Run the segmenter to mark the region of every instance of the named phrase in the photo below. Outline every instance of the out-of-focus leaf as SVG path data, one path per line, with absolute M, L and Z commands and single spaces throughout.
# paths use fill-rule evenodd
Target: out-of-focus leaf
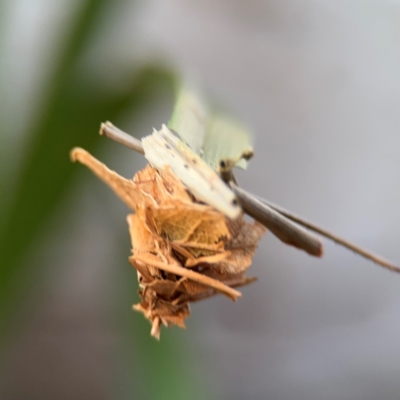
M 247 165 L 247 161 L 252 155 L 253 151 L 251 143 L 251 134 L 242 124 L 217 110 L 211 109 L 199 92 L 187 84 L 181 84 L 178 93 L 172 116 L 169 122 L 168 127 L 177 133 L 180 137 L 188 146 L 205 160 L 214 170 L 218 170 L 222 167 L 227 170 L 231 170 L 234 166 L 245 169 Z
M 252 156 L 253 150 L 251 143 L 251 134 L 243 125 L 229 117 L 221 114 L 216 113 L 209 121 L 207 127 L 203 147 L 203 159 L 211 166 L 216 169 L 222 166 L 230 169 L 235 166 L 245 169 L 247 165 L 247 160 Z
M 91 86 L 90 90 L 82 86 L 82 76 L 76 76 L 74 68 L 83 46 L 97 18 L 109 0 L 89 0 L 83 5 L 67 42 L 49 87 L 51 88 L 43 112 L 38 118 L 38 122 L 29 134 L 30 146 L 15 187 L 12 204 L 8 208 L 0 234 L 0 251 L 1 257 L 0 280 L 0 328 L 4 328 L 6 312 L 11 312 L 10 302 L 17 288 L 10 284 L 16 276 L 22 279 L 29 266 L 20 262 L 25 250 L 45 224 L 68 187 L 74 169 L 68 157 L 69 151 L 74 145 L 79 144 L 90 149 L 101 138 L 97 133 L 100 122 L 107 119 L 115 119 L 118 114 L 128 106 L 132 109 L 138 108 L 157 91 L 162 90 L 166 82 L 170 80 L 170 75 L 165 71 L 150 67 L 143 69 L 129 84 L 131 88 L 123 93 L 107 93 L 100 87 Z
M 199 92 L 195 90 L 187 84 L 181 84 L 179 88 L 172 116 L 168 124 L 168 127 L 179 135 L 182 140 L 196 153 L 200 155 L 203 144 L 208 118 L 208 111 L 206 105 Z
M 53 72 L 46 84 L 48 91 L 35 124 L 26 135 L 29 139 L 28 151 L 16 182 L 11 204 L 6 213 L 0 208 L 0 221 L 4 221 L 0 228 L 0 339 L 7 330 L 9 317 L 16 308 L 17 300 L 22 299 L 21 287 L 16 284 L 39 271 L 43 266 L 21 262 L 38 234 L 43 233 L 58 204 L 71 186 L 73 175 L 82 171 L 69 161 L 69 153 L 72 147 L 79 145 L 89 150 L 101 139 L 97 133 L 101 121 L 118 119 L 118 115 L 126 110 L 137 111 L 161 93 L 171 89 L 172 74 L 160 68 L 148 66 L 139 71 L 126 86 L 123 93 L 104 88 L 101 84 L 96 85 L 75 68 L 96 22 L 103 13 L 104 7 L 119 2 L 108 0 L 87 0 L 79 2 L 80 12 L 75 15 L 73 25 L 59 49 Z M 132 397 L 132 386 L 139 386 L 144 398 L 165 399 L 192 399 L 203 397 L 197 393 L 192 396 L 193 382 L 189 361 L 184 359 L 184 346 L 173 339 L 156 343 L 148 337 L 148 325 L 143 321 L 141 328 L 134 326 L 135 314 L 126 307 L 129 313 L 124 320 L 125 340 L 121 341 L 125 352 L 128 346 L 136 346 L 140 351 L 139 358 L 133 358 L 126 364 L 123 372 L 127 377 L 123 390 L 127 399 Z M 133 370 L 141 366 L 140 373 L 135 375 Z M 128 256 L 129 244 L 122 251 Z M 126 258 L 126 273 L 131 272 Z M 132 289 L 122 295 L 132 294 Z M 90 86 L 85 84 L 90 81 Z

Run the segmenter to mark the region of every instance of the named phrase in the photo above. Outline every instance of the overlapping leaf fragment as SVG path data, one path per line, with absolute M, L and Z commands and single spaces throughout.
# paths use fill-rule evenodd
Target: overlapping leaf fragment
M 136 213 L 127 216 L 132 244 L 132 255 L 129 262 L 137 269 L 140 290 L 141 302 L 133 307 L 144 314 L 152 323 L 151 335 L 159 339 L 161 323 L 167 326 L 176 325 L 185 328 L 184 320 L 190 315 L 189 303 L 204 299 L 219 293 L 225 294 L 234 300 L 242 294 L 233 288 L 245 285 L 256 279 L 243 276 L 250 264 L 259 239 L 265 232 L 265 228 L 257 222 L 247 223 L 241 216 L 235 220 L 230 220 L 210 206 L 198 203 L 171 171 L 168 167 L 160 172 L 149 165 L 135 175 L 133 180 L 125 179 L 109 169 L 82 149 L 75 149 L 72 153 L 73 158 L 87 166 L 116 192 L 119 197 Z

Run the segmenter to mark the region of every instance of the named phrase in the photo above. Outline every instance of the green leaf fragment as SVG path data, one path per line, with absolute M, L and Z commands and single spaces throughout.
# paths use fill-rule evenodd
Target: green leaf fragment
M 203 151 L 202 158 L 214 169 L 220 171 L 229 171 L 235 166 L 244 169 L 247 167 L 247 161 L 253 156 L 253 148 L 251 144 L 251 134 L 245 127 L 230 117 L 220 114 L 215 114 L 209 121 L 207 126 L 206 133 L 203 145 Z
M 182 84 L 179 89 L 177 98 L 172 116 L 169 122 L 168 127 L 178 135 L 196 154 L 200 155 L 203 160 L 215 170 L 221 173 L 230 172 L 234 166 L 244 169 L 247 167 L 247 161 L 253 154 L 253 149 L 251 143 L 251 134 L 244 126 L 232 118 L 226 115 L 213 110 L 209 112 L 209 108 L 200 93 L 187 84 Z
M 198 93 L 193 89 L 186 85 L 181 85 L 178 91 L 177 99 L 174 108 L 171 118 L 168 124 L 168 128 L 177 133 L 182 140 L 197 154 L 200 155 L 205 135 L 206 127 L 208 119 L 208 113 L 207 108 L 199 93 Z

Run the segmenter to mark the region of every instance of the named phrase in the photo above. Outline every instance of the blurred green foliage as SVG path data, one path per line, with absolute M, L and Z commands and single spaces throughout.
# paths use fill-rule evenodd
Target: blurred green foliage
M 102 87 L 91 86 L 89 90 L 84 85 L 85 77 L 77 75 L 74 67 L 83 50 L 83 46 L 92 30 L 101 11 L 109 0 L 90 0 L 82 3 L 81 13 L 76 19 L 65 44 L 60 52 L 53 75 L 50 79 L 50 91 L 35 125 L 29 131 L 29 147 L 16 182 L 11 205 L 1 208 L 8 213 L 0 219 L 4 221 L 0 235 L 0 254 L 2 254 L 2 267 L 0 271 L 0 305 L 9 307 L 8 297 L 12 295 L 13 289 L 9 285 L 15 274 L 21 275 L 28 266 L 20 263 L 24 251 L 41 228 L 51 216 L 57 204 L 70 185 L 72 176 L 76 171 L 68 158 L 68 153 L 73 146 L 78 144 L 90 150 L 100 138 L 97 132 L 101 121 L 108 119 L 116 120 L 118 114 L 128 107 L 132 110 L 141 106 L 158 90 L 162 90 L 171 78 L 169 73 L 153 67 L 143 68 L 129 84 L 130 90 L 125 93 L 106 93 Z M 0 313 L 4 318 L 6 310 L 2 306 Z
M 0 334 L 3 341 L 9 327 L 10 317 L 23 300 L 25 295 L 17 284 L 33 273 L 39 273 L 43 266 L 32 263 L 21 262 L 38 234 L 42 234 L 53 217 L 56 207 L 67 193 L 77 173 L 83 171 L 70 162 L 68 153 L 76 144 L 90 151 L 101 138 L 97 133 L 100 122 L 107 120 L 118 121 L 118 116 L 127 110 L 139 111 L 159 93 L 172 90 L 173 73 L 154 64 L 140 68 L 132 65 L 132 80 L 126 84 L 129 89 L 122 92 L 94 85 L 92 81 L 86 85 L 87 78 L 75 70 L 78 60 L 86 50 L 85 46 L 105 7 L 116 6 L 120 1 L 102 0 L 79 1 L 80 8 L 69 27 L 54 63 L 53 72 L 46 83 L 48 88 L 42 108 L 25 136 L 29 139 L 29 145 L 11 194 L 0 199 L 0 251 L 1 257 L 0 280 Z M 198 398 L 191 392 L 193 388 L 187 368 L 179 363 L 178 346 L 168 334 L 160 344 L 149 337 L 149 326 L 142 324 L 135 338 L 141 342 L 134 345 L 141 350 L 141 360 L 134 360 L 141 365 L 139 376 L 132 377 L 132 390 L 147 393 L 147 398 L 177 399 Z M 132 324 L 124 324 L 125 329 L 133 329 Z M 153 379 L 158 380 L 156 385 L 150 384 Z M 121 392 L 131 393 L 129 387 Z M 4 203 L 11 198 L 9 205 Z

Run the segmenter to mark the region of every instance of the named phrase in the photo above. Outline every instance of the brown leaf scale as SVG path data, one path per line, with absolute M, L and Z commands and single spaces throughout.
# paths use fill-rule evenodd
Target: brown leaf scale
M 131 239 L 133 256 L 129 259 L 138 272 L 141 302 L 132 307 L 141 312 L 152 324 L 151 335 L 159 339 L 161 323 L 166 326 L 177 325 L 185 329 L 184 321 L 190 314 L 189 303 L 197 301 L 222 293 L 235 300 L 241 294 L 234 289 L 252 282 L 256 279 L 243 276 L 250 265 L 259 240 L 265 232 L 265 228 L 257 222 L 247 223 L 241 216 L 235 220 L 230 220 L 213 208 L 203 204 L 197 203 L 181 182 L 168 167 L 161 172 L 148 165 L 134 176 L 133 180 L 125 179 L 109 169 L 82 149 L 75 149 L 72 153 L 72 158 L 79 161 L 88 167 L 115 191 L 118 196 L 136 213 L 127 216 Z

